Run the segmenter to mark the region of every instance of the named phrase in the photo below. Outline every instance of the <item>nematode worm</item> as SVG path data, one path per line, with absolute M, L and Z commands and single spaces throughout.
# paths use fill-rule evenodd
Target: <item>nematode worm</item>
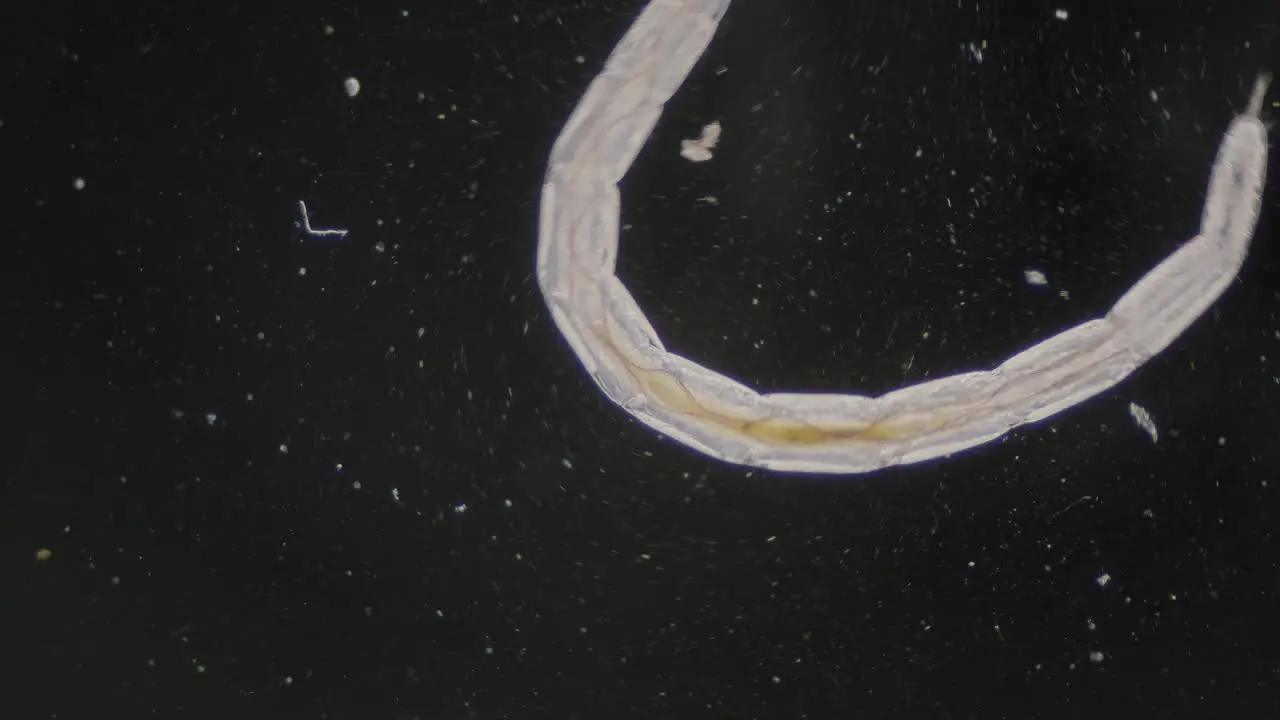
M 992 370 L 959 374 L 907 387 L 876 397 L 842 394 L 762 393 L 665 349 L 649 321 L 615 273 L 619 237 L 620 195 L 617 185 L 652 132 L 665 105 L 704 52 L 729 4 L 729 0 L 651 0 L 592 82 L 553 146 L 542 192 L 537 259 L 538 282 L 558 328 L 592 379 L 611 400 L 648 426 L 702 453 L 733 463 L 790 471 L 852 474 L 944 456 L 999 438 L 1015 427 L 1048 418 L 1115 385 L 1171 343 L 1222 294 L 1240 269 L 1258 218 L 1268 150 L 1266 129 L 1259 117 L 1269 77 L 1259 76 L 1246 110 L 1229 124 L 1211 171 L 1199 233 L 1143 277 L 1102 318 L 1088 321 L 1023 350 Z

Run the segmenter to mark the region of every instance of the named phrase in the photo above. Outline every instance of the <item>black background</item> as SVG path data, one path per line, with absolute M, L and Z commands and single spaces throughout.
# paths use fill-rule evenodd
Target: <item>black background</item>
M 724 465 L 657 436 L 600 396 L 553 327 L 532 277 L 538 198 L 548 150 L 575 103 L 643 2 L 443 0 L 424 3 L 42 3 L 4 11 L 0 162 L 4 215 L 1 498 L 0 711 L 6 718 L 396 718 L 1279 717 L 1280 516 L 1280 183 L 1269 181 L 1252 251 L 1237 282 L 1181 339 L 1123 384 L 1086 404 L 954 458 L 854 477 L 801 477 Z M 1228 121 L 1243 108 L 1258 70 L 1280 70 L 1278 3 L 737 0 L 625 182 L 620 273 L 671 348 L 763 389 L 883 391 L 943 374 L 989 367 L 1031 343 L 1104 312 L 1130 284 L 1196 231 L 1209 166 Z M 679 141 L 715 119 L 725 127 L 714 161 L 696 165 L 679 158 Z M 300 199 L 318 226 L 350 228 L 345 239 L 311 239 L 298 228 Z M 1129 402 L 1148 408 L 1161 432 L 1156 445 L 1128 417 Z M 1025 269 L 1044 270 L 1049 288 L 1028 285 Z M 1263 115 L 1280 118 L 1274 87 Z

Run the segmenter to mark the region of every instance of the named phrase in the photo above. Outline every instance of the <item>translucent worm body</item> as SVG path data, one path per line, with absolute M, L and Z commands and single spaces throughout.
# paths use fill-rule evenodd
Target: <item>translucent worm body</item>
M 603 71 L 593 80 L 553 147 L 542 193 L 537 261 L 538 282 L 557 326 L 589 375 L 610 399 L 648 426 L 700 452 L 733 463 L 790 471 L 852 474 L 944 456 L 999 438 L 1015 427 L 1048 418 L 1115 385 L 1172 342 L 1224 292 L 1243 263 L 1259 212 L 1267 158 L 1266 129 L 1259 117 L 1269 77 L 1259 76 L 1245 113 L 1231 121 L 1212 169 L 1199 233 L 1138 281 L 1103 318 L 1088 321 L 1023 350 L 992 370 L 960 374 L 910 386 L 876 397 L 842 394 L 762 393 L 665 349 L 649 321 L 615 273 L 619 236 L 620 197 L 617 185 L 651 133 L 665 105 L 704 52 L 730 0 L 651 0 L 610 56 Z

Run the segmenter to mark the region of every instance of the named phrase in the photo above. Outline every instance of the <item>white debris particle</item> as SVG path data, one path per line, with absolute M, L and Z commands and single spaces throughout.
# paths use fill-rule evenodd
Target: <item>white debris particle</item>
M 689 138 L 681 141 L 681 156 L 693 162 L 705 162 L 712 158 L 711 150 L 715 148 L 719 141 L 721 134 L 721 127 L 719 122 L 713 122 L 703 127 L 701 137 L 695 140 Z
M 1134 403 L 1130 403 L 1129 408 L 1129 413 L 1137 425 L 1149 435 L 1153 443 L 1158 443 L 1158 432 L 1154 422 L 1148 412 L 1140 406 Z
M 1154 102 L 1158 101 L 1159 97 L 1157 91 L 1153 89 L 1153 90 L 1149 91 L 1149 95 L 1150 99 Z
M 288 446 L 284 444 L 280 444 L 278 447 L 278 451 L 282 454 L 288 454 L 289 450 L 288 451 Z
M 1035 269 L 1028 269 L 1024 272 L 1024 276 L 1027 283 L 1034 286 L 1047 286 L 1048 283 L 1047 278 L 1042 271 Z
M 298 276 L 302 277 L 306 276 L 308 270 L 304 267 L 300 267 L 297 272 Z
M 987 46 L 987 42 L 985 40 L 978 43 L 968 43 L 966 47 L 970 55 L 975 62 L 982 65 L 984 58 L 984 54 L 983 52 Z
M 325 24 L 322 31 L 325 36 L 330 36 L 334 35 L 335 31 L 335 27 L 329 24 Z
M 356 490 L 362 490 L 362 484 L 360 480 L 356 480 L 352 482 L 352 488 Z
M 1107 573 L 1103 572 L 1095 578 L 1095 583 L 1101 588 L 1105 588 L 1109 584 L 1111 580 L 1111 576 Z
M 352 98 L 356 97 L 360 91 L 361 86 L 359 80 L 354 77 L 349 77 L 343 82 L 344 89 L 348 96 Z
M 504 499 L 503 503 L 505 508 L 511 508 L 513 505 L 512 501 L 509 499 Z
M 400 494 L 398 488 L 391 488 L 391 495 L 394 502 L 400 502 Z
M 73 180 L 73 188 L 78 191 L 83 190 L 86 186 L 86 180 L 82 177 L 75 177 Z
M 419 327 L 416 331 L 417 338 L 420 339 L 425 335 L 425 328 Z
M 567 458 L 562 458 L 561 463 L 564 468 L 569 469 L 573 469 L 573 465 L 571 461 Z
M 467 510 L 467 505 L 464 503 L 459 503 L 453 506 L 453 512 L 459 515 L 464 514 Z
M 1225 447 L 1226 443 L 1227 442 L 1225 437 L 1219 437 L 1217 442 L 1220 447 Z
M 205 418 L 206 424 L 212 426 L 217 422 L 218 417 L 216 413 L 210 412 L 205 414 Z
M 1094 650 L 1089 653 L 1089 658 L 1092 663 L 1097 664 L 1103 662 L 1105 655 L 1100 651 Z
M 1059 8 L 1061 9 L 1055 9 L 1054 18 L 1060 21 L 1066 21 L 1069 16 L 1068 10 Z

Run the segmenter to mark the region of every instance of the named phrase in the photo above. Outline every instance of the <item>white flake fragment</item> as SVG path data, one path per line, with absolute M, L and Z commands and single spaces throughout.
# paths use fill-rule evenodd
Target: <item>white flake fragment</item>
M 705 162 L 712 158 L 711 150 L 715 148 L 719 141 L 721 134 L 721 126 L 717 120 L 703 127 L 701 137 L 697 139 L 688 139 L 682 140 L 681 156 L 693 162 Z
M 1024 273 L 1025 280 L 1029 285 L 1042 287 L 1048 284 L 1047 278 L 1042 271 L 1035 269 L 1027 269 Z
M 356 97 L 359 94 L 361 87 L 359 80 L 354 77 L 349 77 L 343 82 L 344 89 L 348 96 L 352 98 Z
M 1134 403 L 1130 403 L 1129 408 L 1129 412 L 1135 423 L 1151 437 L 1153 444 L 1158 442 L 1158 432 L 1153 420 L 1147 410 L 1140 406 Z
M 1068 10 L 1059 8 L 1055 10 L 1054 16 L 1056 20 L 1062 21 L 1066 21 L 1069 16 Z

